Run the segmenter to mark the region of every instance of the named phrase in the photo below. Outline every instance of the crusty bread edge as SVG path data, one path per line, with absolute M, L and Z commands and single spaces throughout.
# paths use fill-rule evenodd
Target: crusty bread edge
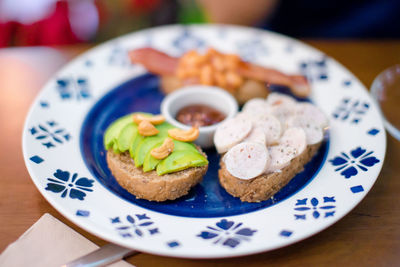
M 312 145 L 309 145 L 302 154 L 292 160 L 288 166 L 284 167 L 281 171 L 267 174 L 263 174 L 253 179 L 247 180 L 240 179 L 230 174 L 225 165 L 221 156 L 220 167 L 218 174 L 219 180 L 222 187 L 230 194 L 236 197 L 239 197 L 242 202 L 260 202 L 270 198 L 287 184 L 295 175 L 303 170 L 306 163 L 309 162 L 319 149 L 321 143 Z
M 194 167 L 177 172 L 160 176 L 157 175 L 156 171 L 144 172 L 141 167 L 139 168 L 135 167 L 133 159 L 130 158 L 129 153 L 125 153 L 117 154 L 110 150 L 107 154 L 106 158 L 109 169 L 119 184 L 130 193 L 134 195 L 139 199 L 145 199 L 151 201 L 155 201 L 159 202 L 169 200 L 174 200 L 187 194 L 191 188 L 200 182 L 207 171 L 208 165 L 200 167 Z

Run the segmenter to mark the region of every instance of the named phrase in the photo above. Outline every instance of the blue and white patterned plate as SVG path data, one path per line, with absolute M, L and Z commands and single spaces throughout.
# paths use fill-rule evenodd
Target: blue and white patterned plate
M 352 210 L 365 196 L 377 178 L 383 163 L 386 147 L 386 136 L 378 110 L 362 84 L 348 71 L 335 61 L 322 53 L 298 41 L 270 32 L 240 27 L 207 25 L 203 26 L 169 26 L 142 31 L 117 38 L 95 48 L 80 56 L 61 70 L 45 86 L 33 104 L 26 121 L 23 136 L 24 159 L 34 183 L 46 199 L 62 214 L 82 228 L 108 241 L 145 252 L 176 257 L 209 258 L 240 256 L 266 251 L 288 245 L 308 237 L 330 226 Z M 103 131 L 116 118 L 134 111 L 159 112 L 159 106 L 163 96 L 158 89 L 158 77 L 147 73 L 141 66 L 130 64 L 126 54 L 128 50 L 145 46 L 151 46 L 176 56 L 191 48 L 204 48 L 211 46 L 223 51 L 237 53 L 247 60 L 291 73 L 303 73 L 311 80 L 313 89 L 311 100 L 330 116 L 330 139 L 324 143 L 316 157 L 305 167 L 305 171 L 298 175 L 272 199 L 259 203 L 243 203 L 226 193 L 217 180 L 218 156 L 214 150 L 209 150 L 210 167 L 202 183 L 194 188 L 189 195 L 178 200 L 161 203 L 138 200 L 119 186 L 111 175 L 105 163 L 105 152 L 102 146 Z

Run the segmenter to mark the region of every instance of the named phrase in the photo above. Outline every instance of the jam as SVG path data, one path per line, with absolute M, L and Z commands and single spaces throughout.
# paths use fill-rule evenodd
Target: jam
M 176 118 L 179 122 L 183 123 L 183 124 L 197 127 L 208 126 L 215 124 L 225 119 L 225 114 L 211 107 L 205 105 L 197 104 L 195 105 L 190 105 L 185 107 L 178 111 Z

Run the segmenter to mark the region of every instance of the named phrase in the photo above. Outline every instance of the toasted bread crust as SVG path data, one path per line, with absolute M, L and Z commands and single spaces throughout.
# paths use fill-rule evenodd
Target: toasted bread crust
M 281 172 L 276 172 L 267 174 L 263 174 L 253 179 L 247 180 L 240 179 L 230 174 L 222 160 L 220 162 L 221 167 L 218 172 L 220 184 L 224 187 L 227 192 L 236 197 L 239 197 L 241 201 L 248 202 L 258 202 L 266 200 L 271 197 L 287 184 L 295 175 L 303 170 L 305 164 L 311 160 L 318 150 L 321 144 L 321 143 L 309 145 L 302 154 L 292 160 L 289 165 L 282 169 Z
M 138 198 L 153 201 L 160 201 L 173 200 L 187 194 L 191 188 L 201 181 L 208 169 L 208 165 L 200 167 L 194 167 L 174 173 L 162 175 L 162 176 L 157 175 L 156 171 L 144 172 L 141 167 L 139 168 L 135 167 L 133 159 L 130 157 L 128 152 L 117 154 L 110 150 L 108 150 L 106 159 L 109 167 L 113 175 L 121 186 L 129 192 Z

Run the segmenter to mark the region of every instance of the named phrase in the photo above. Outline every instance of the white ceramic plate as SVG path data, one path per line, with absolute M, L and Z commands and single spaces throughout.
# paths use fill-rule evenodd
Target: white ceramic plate
M 142 31 L 117 38 L 99 46 L 80 56 L 61 70 L 45 86 L 33 104 L 26 120 L 23 135 L 23 150 L 25 162 L 35 185 L 47 200 L 66 217 L 82 228 L 108 241 L 145 252 L 176 257 L 205 258 L 229 257 L 252 254 L 285 246 L 306 238 L 332 225 L 353 209 L 366 195 L 378 177 L 385 156 L 386 140 L 381 118 L 375 105 L 362 84 L 345 68 L 319 51 L 293 39 L 270 32 L 241 27 L 204 25 L 206 26 L 168 26 Z M 223 51 L 237 53 L 247 60 L 291 73 L 303 73 L 311 80 L 313 90 L 310 99 L 330 117 L 330 139 L 322 147 L 320 152 L 306 168 L 305 172 L 299 175 L 273 199 L 256 204 L 242 203 L 229 195 L 218 185 L 217 178 L 218 158 L 214 151 L 208 151 L 210 158 L 210 168 L 202 184 L 197 186 L 188 196 L 174 202 L 154 203 L 136 199 L 118 186 L 106 167 L 101 142 L 105 127 L 113 120 L 126 113 L 139 110 L 157 112 L 163 96 L 158 90 L 158 79 L 139 66 L 129 64 L 126 51 L 145 46 L 151 46 L 176 56 L 191 48 L 201 49 L 211 46 Z

